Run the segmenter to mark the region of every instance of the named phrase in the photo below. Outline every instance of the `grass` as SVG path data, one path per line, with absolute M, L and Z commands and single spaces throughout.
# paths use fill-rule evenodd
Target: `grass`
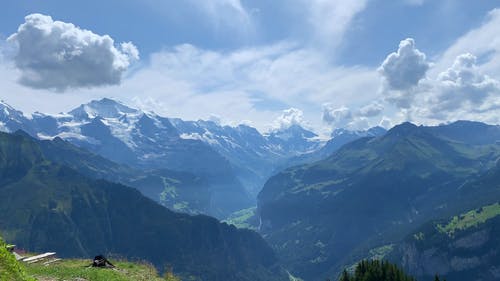
M 449 237 L 453 236 L 456 231 L 460 230 L 464 230 L 478 225 L 483 223 L 489 219 L 493 218 L 500 215 L 500 203 L 496 203 L 491 205 L 485 206 L 481 208 L 467 212 L 458 216 L 454 216 L 446 225 L 437 224 L 437 229 L 442 233 L 446 233 Z
M 390 244 L 382 246 L 370 250 L 369 252 L 370 256 L 370 259 L 382 260 L 383 259 L 394 249 L 394 244 Z
M 91 260 L 71 259 L 65 259 L 46 266 L 42 263 L 24 264 L 17 261 L 12 253 L 7 250 L 7 246 L 0 237 L 0 281 L 71 281 L 181 281 L 175 276 L 171 272 L 167 272 L 162 278 L 158 275 L 156 270 L 152 265 L 145 263 L 135 263 L 124 261 L 113 261 L 117 269 L 89 268 Z
M 180 281 L 171 273 L 166 273 L 164 277 L 160 277 L 153 266 L 145 263 L 134 263 L 123 261 L 113 262 L 117 269 L 97 268 L 88 267 L 90 260 L 67 259 L 47 266 L 40 264 L 33 264 L 27 265 L 27 270 L 28 274 L 35 277 L 40 281 L 97 281 Z
M 9 281 L 13 280 L 20 281 L 34 281 L 35 279 L 29 276 L 26 272 L 26 270 L 23 265 L 16 261 L 13 255 L 7 250 L 6 245 L 0 237 L 0 281 Z
M 241 210 L 234 213 L 229 216 L 224 222 L 231 224 L 237 227 L 238 228 L 244 228 L 253 230 L 257 230 L 257 227 L 254 226 L 249 223 L 248 220 L 255 216 L 256 208 L 257 207 L 252 207 L 250 208 Z

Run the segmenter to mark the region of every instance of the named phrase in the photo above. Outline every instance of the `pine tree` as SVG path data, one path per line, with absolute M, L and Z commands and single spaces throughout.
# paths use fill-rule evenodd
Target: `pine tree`
M 359 262 L 355 269 L 353 274 L 349 274 L 346 270 L 343 271 L 338 281 L 415 281 L 415 279 L 407 275 L 397 266 L 386 261 L 370 260 L 372 261 L 364 260 Z
M 344 269 L 340 278 L 339 281 L 351 281 L 350 274 L 349 276 L 348 272 Z

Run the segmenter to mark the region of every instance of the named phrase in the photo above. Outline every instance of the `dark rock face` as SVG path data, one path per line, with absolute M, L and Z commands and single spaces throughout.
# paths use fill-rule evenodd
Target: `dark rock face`
M 436 228 L 437 222 L 426 226 L 418 230 L 418 236 L 414 235 L 410 236 L 391 253 L 390 258 L 394 260 L 400 260 L 405 270 L 422 280 L 429 279 L 435 274 L 445 277 L 449 280 L 480 280 L 489 281 L 497 280 L 500 276 L 498 269 L 500 268 L 500 251 L 499 247 L 500 239 L 500 215 L 494 218 L 471 228 L 455 232 L 451 235 L 441 232 Z

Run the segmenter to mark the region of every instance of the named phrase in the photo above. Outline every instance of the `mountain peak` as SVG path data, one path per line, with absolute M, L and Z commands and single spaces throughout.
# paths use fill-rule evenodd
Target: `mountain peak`
M 24 116 L 22 112 L 18 110 L 17 110 L 2 100 L 0 100 L 0 117 L 11 117 L 9 118 L 15 117 L 22 117 Z
M 276 129 L 276 130 L 270 132 L 269 136 L 274 136 L 280 138 L 288 139 L 294 137 L 309 138 L 313 138 L 318 136 L 313 132 L 308 130 L 297 124 L 294 124 L 287 128 Z
M 395 126 L 388 131 L 387 134 L 390 135 L 408 135 L 414 133 L 419 127 L 416 125 L 410 122 L 404 122 L 400 124 Z
M 126 114 L 137 114 L 141 111 L 129 107 L 120 102 L 108 98 L 104 98 L 100 100 L 93 100 L 89 103 L 80 105 L 79 107 L 69 112 L 72 115 L 80 119 L 92 119 L 96 117 L 109 118 L 118 118 Z
M 370 137 L 375 137 L 383 135 L 387 132 L 387 130 L 379 126 L 375 126 L 377 127 L 373 127 L 366 130 L 349 130 L 344 128 L 340 128 L 336 129 L 331 133 L 331 137 L 334 138 L 341 136 L 349 136 Z

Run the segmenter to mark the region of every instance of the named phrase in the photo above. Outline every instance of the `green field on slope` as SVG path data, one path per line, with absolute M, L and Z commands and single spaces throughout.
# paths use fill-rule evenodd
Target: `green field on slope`
M 155 269 L 152 265 L 145 263 L 135 263 L 124 261 L 113 262 L 116 268 L 112 269 L 104 268 L 95 268 L 89 267 L 91 260 L 73 259 L 62 260 L 46 266 L 42 263 L 26 264 L 16 261 L 15 257 L 7 249 L 5 242 L 0 237 L 0 281 L 63 281 L 155 281 L 179 281 L 179 279 L 170 273 L 166 273 L 164 277 L 160 277 Z
M 179 281 L 173 275 L 169 274 L 163 278 L 159 277 L 155 268 L 149 264 L 141 263 L 134 263 L 122 261 L 112 263 L 117 267 L 113 269 L 105 268 L 96 268 L 88 267 L 91 261 L 87 260 L 71 259 L 73 260 L 64 260 L 48 266 L 41 264 L 33 264 L 26 267 L 27 273 L 39 280 L 48 281 L 76 280 L 81 281 L 162 281 Z

